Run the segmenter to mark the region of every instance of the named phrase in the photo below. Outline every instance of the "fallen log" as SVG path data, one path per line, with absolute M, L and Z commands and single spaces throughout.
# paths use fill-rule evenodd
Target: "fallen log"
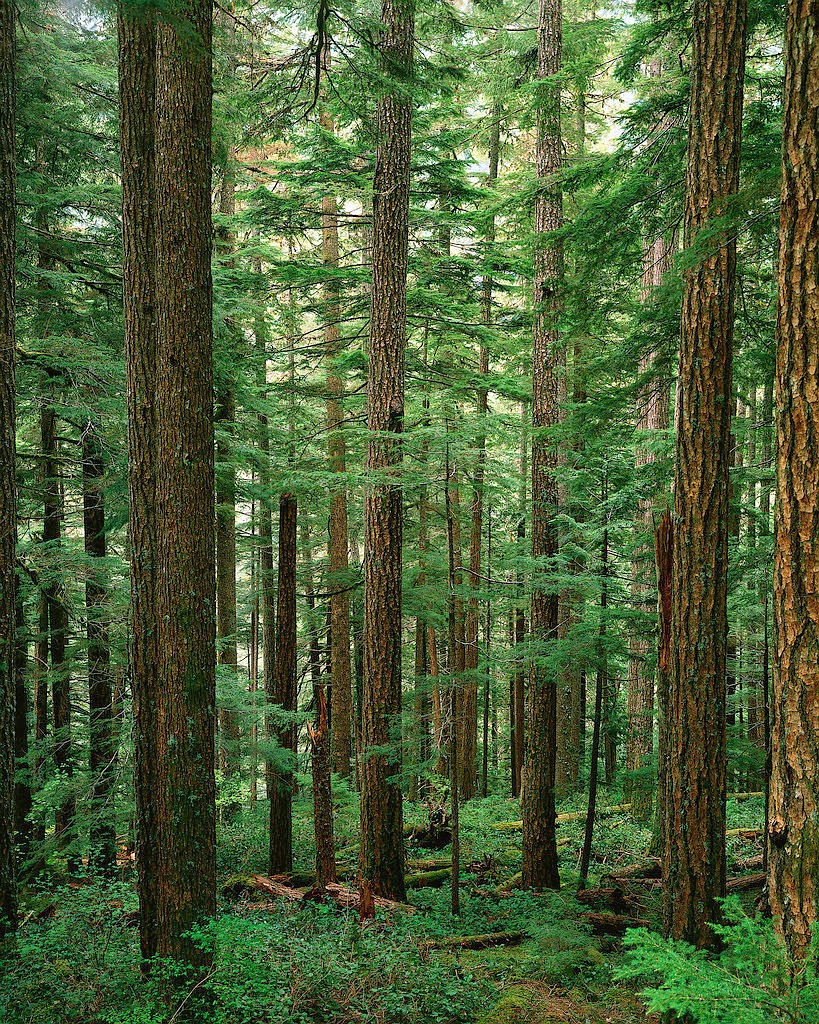
M 318 900 L 327 896 L 335 901 L 342 908 L 360 910 L 361 897 L 359 892 L 340 883 L 327 883 L 322 889 L 305 889 L 295 888 L 273 878 L 259 875 L 243 876 L 242 894 L 233 890 L 235 895 L 245 894 L 253 892 L 260 893 L 293 902 L 308 900 Z M 374 906 L 382 909 L 412 911 L 413 907 L 383 897 L 372 896 Z
M 495 887 L 493 891 L 495 895 L 502 896 L 507 894 L 514 889 L 519 887 L 522 877 L 522 872 L 518 872 Z
M 557 815 L 556 819 L 557 825 L 585 821 L 587 815 L 587 811 L 578 811 L 576 812 L 568 812 Z M 595 816 L 596 818 L 616 815 L 630 811 L 631 807 L 630 803 L 621 804 L 598 809 Z M 522 821 L 516 821 L 502 822 L 493 824 L 492 828 L 503 830 L 512 830 L 522 828 Z
M 759 869 L 763 868 L 764 864 L 764 854 L 760 853 L 751 857 L 737 860 L 732 864 L 732 870 L 735 872 Z
M 751 841 L 759 839 L 763 837 L 764 833 L 763 829 L 759 828 L 760 829 L 737 828 L 737 829 L 726 830 L 726 837 L 742 838 Z
M 662 876 L 662 866 L 660 858 L 652 857 L 634 864 L 621 867 L 606 873 L 604 878 L 615 883 L 622 879 L 656 879 Z
M 426 940 L 421 944 L 421 948 L 427 950 L 437 949 L 442 950 L 460 949 L 477 950 L 498 946 L 508 946 L 519 945 L 528 937 L 525 932 L 517 931 L 500 932 L 467 936 L 453 936 Z
M 627 916 L 633 908 L 624 890 L 618 886 L 610 888 L 600 888 L 579 890 L 576 895 L 578 902 L 588 906 L 603 905 L 608 906 L 614 914 Z
M 728 879 L 726 883 L 726 893 L 735 892 L 748 891 L 758 888 L 762 888 L 765 884 L 767 876 L 765 872 L 760 872 Z
M 422 873 L 406 875 L 404 880 L 406 889 L 416 889 L 426 887 L 440 887 L 451 878 L 452 866 Z
M 598 935 L 623 935 L 629 927 L 649 927 L 651 923 L 647 920 L 609 913 L 584 912 L 581 916 L 583 920 L 591 925 L 593 934 Z
M 421 858 L 419 859 L 407 859 L 406 864 L 407 868 L 413 871 L 429 871 L 438 870 L 451 867 L 451 858 Z

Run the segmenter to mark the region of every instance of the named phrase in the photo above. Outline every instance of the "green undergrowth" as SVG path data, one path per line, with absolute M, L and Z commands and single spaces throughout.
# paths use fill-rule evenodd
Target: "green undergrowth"
M 462 809 L 461 915 L 451 915 L 449 886 L 412 889 L 407 898 L 413 910 L 378 911 L 377 920 L 361 928 L 356 914 L 327 904 L 273 902 L 229 888 L 220 896 L 219 914 L 197 937 L 215 951 L 208 1009 L 197 1013 L 197 1024 L 507 1024 L 576 1021 L 634 1024 L 647 1018 L 635 992 L 641 985 L 652 1008 L 681 1006 L 704 1024 L 761 1024 L 762 1019 L 780 1020 L 778 1002 L 770 1016 L 695 1016 L 699 1010 L 678 1002 L 690 989 L 707 1001 L 709 990 L 756 1010 L 754 999 L 782 999 L 797 1024 L 812 1020 L 805 1013 L 816 987 L 801 986 L 798 998 L 778 981 L 786 965 L 772 956 L 767 977 L 753 967 L 771 947 L 763 925 L 745 916 L 725 926 L 744 929 L 742 944 L 726 932 L 726 949 L 740 950 L 729 965 L 662 944 L 654 932 L 638 932 L 625 962 L 619 944 L 593 937 L 574 895 L 583 822 L 560 825 L 562 888 L 559 893 L 496 892 L 498 886 L 520 869 L 520 830 L 495 828 L 496 823 L 519 819 L 518 803 L 491 797 Z M 23 895 L 25 921 L 14 946 L 7 945 L 0 960 L 0 1024 L 160 1024 L 173 1016 L 160 1009 L 156 986 L 141 981 L 134 877 L 107 883 L 70 881 L 55 870 Z M 266 870 L 268 809 L 263 802 L 220 826 L 218 856 L 220 880 Z M 650 832 L 623 814 L 596 823 L 590 886 L 619 864 L 636 862 L 649 850 Z M 342 872 L 354 877 L 357 854 L 357 798 L 342 789 L 337 800 L 336 839 Z M 310 803 L 301 800 L 294 805 L 295 867 L 306 881 L 313 866 L 313 835 Z M 523 932 L 521 944 L 475 950 L 434 948 L 436 939 L 509 931 Z M 729 804 L 729 827 L 756 828 L 762 820 L 759 800 Z M 729 857 L 750 856 L 759 845 L 741 837 L 729 846 Z M 409 858 L 448 858 L 450 850 L 409 849 Z M 655 894 L 639 915 L 655 922 L 660 900 Z M 424 807 L 408 805 L 407 822 L 422 823 Z M 620 793 L 604 794 L 601 807 L 621 802 Z

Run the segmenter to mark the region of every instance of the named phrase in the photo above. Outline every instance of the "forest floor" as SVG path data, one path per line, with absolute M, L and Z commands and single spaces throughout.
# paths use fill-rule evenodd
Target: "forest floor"
M 279 900 L 254 890 L 248 876 L 266 871 L 266 803 L 220 825 L 218 855 L 221 889 L 219 916 L 200 936 L 217 949 L 210 985 L 214 993 L 213 1021 L 228 1024 L 633 1024 L 652 1020 L 634 982 L 616 979 L 624 960 L 623 938 L 599 933 L 597 914 L 614 910 L 658 927 L 661 892 L 656 878 L 612 882 L 612 874 L 645 860 L 652 834 L 625 811 L 598 818 L 588 888 L 609 890 L 598 905 L 576 901 L 583 820 L 562 822 L 558 832 L 562 889 L 556 893 L 523 893 L 513 887 L 520 864 L 521 829 L 507 824 L 520 817 L 518 802 L 492 797 L 468 803 L 461 811 L 461 914 L 452 917 L 446 861 L 451 859 L 450 848 L 427 850 L 411 842 L 408 848 L 408 907 L 376 908 L 376 919 L 361 925 L 357 911 L 326 902 Z M 14 949 L 0 959 L 0 1024 L 158 1024 L 168 1018 L 158 1011 L 155 988 L 139 981 L 139 950 L 134 879 L 126 868 L 120 880 L 103 883 L 65 878 L 57 866 L 24 894 L 25 922 Z M 762 849 L 751 833 L 762 826 L 762 800 L 729 801 L 729 828 L 746 831 L 728 838 L 728 864 L 748 876 L 744 862 Z M 336 793 L 336 837 L 340 874 L 354 880 L 359 813 L 355 794 Z M 308 888 L 314 853 L 311 801 L 294 805 L 295 887 Z M 512 944 L 472 950 L 452 946 L 458 937 L 517 931 Z M 406 804 L 407 825 L 423 825 L 428 813 L 422 805 Z M 617 806 L 621 794 L 604 792 L 600 807 Z M 567 804 L 558 809 L 569 814 L 583 806 Z M 416 886 L 421 873 L 435 885 Z M 751 906 L 758 890 L 742 894 Z

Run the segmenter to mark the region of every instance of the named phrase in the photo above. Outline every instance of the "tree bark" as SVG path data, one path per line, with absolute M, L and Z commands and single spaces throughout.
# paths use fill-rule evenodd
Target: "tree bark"
M 685 217 L 685 244 L 698 250 L 695 264 L 687 273 L 682 308 L 682 327 L 678 391 L 671 661 L 668 725 L 669 782 L 665 836 L 663 905 L 664 935 L 705 947 L 714 941 L 708 923 L 716 918 L 725 883 L 726 714 L 727 560 L 729 438 L 732 406 L 731 379 L 736 243 L 724 230 L 709 238 L 715 219 L 725 216 L 731 198 L 738 190 L 746 26 L 746 0 L 695 0 Z
M 378 895 L 404 900 L 402 803 L 400 790 L 394 778 L 401 765 L 400 744 L 394 744 L 389 754 L 384 752 L 400 725 L 401 677 L 402 495 L 399 476 L 402 457 L 401 438 L 404 413 L 404 353 L 406 341 L 406 304 L 412 99 L 409 92 L 413 74 L 414 0 L 381 0 L 380 68 L 386 80 L 376 110 L 378 144 L 374 179 L 372 289 L 368 389 L 368 447 L 367 468 L 373 482 L 365 497 L 365 581 L 363 659 L 361 846 L 361 875 Z
M 287 493 L 280 497 L 278 553 L 278 588 L 276 622 L 276 649 L 274 683 L 272 695 L 273 704 L 291 717 L 296 710 L 297 634 L 296 600 L 297 524 L 297 503 L 294 495 Z M 293 776 L 296 742 L 296 729 L 292 720 L 275 726 L 274 733 L 281 751 L 280 758 L 285 763 L 280 763 L 271 774 L 269 791 L 270 817 L 269 870 L 272 875 L 291 871 L 293 866 L 292 819 Z
M 199 948 L 188 934 L 196 922 L 215 913 L 215 584 L 211 241 L 210 149 L 211 133 L 211 4 L 194 0 L 169 24 L 148 12 L 119 9 L 119 30 L 125 305 L 129 422 L 130 537 L 132 550 L 132 662 L 136 742 L 137 854 L 141 949 L 145 960 L 158 954 L 198 967 L 210 962 L 210 953 Z
M 314 812 L 314 827 L 316 846 L 316 885 L 320 888 L 337 881 L 334 844 L 330 754 L 329 747 L 329 732 L 327 716 L 327 705 L 323 686 L 320 682 L 317 695 L 318 727 L 314 728 L 308 724 L 308 732 L 311 745 L 312 761 Z
M 16 862 L 14 838 L 15 710 L 16 548 L 17 540 L 15 329 L 16 185 L 16 6 L 7 0 L 0 3 L 0 938 L 17 928 Z
M 538 76 L 540 80 L 536 142 L 536 168 L 539 188 L 535 204 L 535 229 L 537 240 L 534 267 L 534 295 L 535 313 L 533 358 L 532 443 L 532 557 L 539 562 L 532 598 L 531 625 L 533 652 L 530 687 L 530 718 L 523 799 L 522 881 L 525 888 L 559 888 L 555 826 L 556 680 L 552 670 L 543 660 L 558 634 L 558 594 L 547 582 L 558 549 L 556 516 L 558 500 L 557 456 L 547 431 L 559 423 L 563 377 L 557 325 L 563 269 L 562 245 L 548 235 L 562 224 L 562 195 L 556 176 L 561 164 L 560 88 L 554 77 L 561 71 L 562 29 L 562 0 L 540 0 L 538 27 Z
M 772 767 L 768 834 L 770 903 L 775 923 L 797 961 L 805 959 L 819 919 L 819 607 L 816 596 L 819 567 L 816 538 L 819 527 L 819 452 L 815 446 L 819 401 L 817 394 L 817 359 L 819 352 L 819 292 L 815 286 L 819 272 L 819 207 L 819 14 L 813 2 L 792 0 L 788 5 L 786 36 L 783 172 L 780 214 L 779 284 L 776 405 L 779 411 L 776 462 L 777 494 L 775 521 L 774 608 L 776 631 L 772 702 Z

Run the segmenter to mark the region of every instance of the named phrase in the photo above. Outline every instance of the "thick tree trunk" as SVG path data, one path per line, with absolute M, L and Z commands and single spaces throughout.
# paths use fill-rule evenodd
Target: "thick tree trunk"
M 703 947 L 714 941 L 708 924 L 718 915 L 717 899 L 724 893 L 726 764 L 725 718 L 728 485 L 734 287 L 736 260 L 735 238 L 724 231 L 704 242 L 716 219 L 725 216 L 731 198 L 738 190 L 746 28 L 746 0 L 695 0 L 685 217 L 685 244 L 708 247 L 687 274 L 682 309 L 682 330 L 678 390 L 671 664 L 668 722 L 669 783 L 665 837 L 663 908 L 665 935 Z
M 83 472 L 84 550 L 91 560 L 86 581 L 86 624 L 88 648 L 89 728 L 89 764 L 92 782 L 92 796 L 89 865 L 104 873 L 112 873 L 116 867 L 116 838 L 114 809 L 113 805 L 116 751 L 113 733 L 113 695 L 110 661 L 107 571 L 103 562 L 92 568 L 94 559 L 106 559 L 107 549 L 103 483 L 104 469 L 102 451 L 95 427 L 90 420 L 82 434 Z
M 140 933 L 143 957 L 170 956 L 195 966 L 208 964 L 211 956 L 188 936 L 193 924 L 215 912 L 215 613 L 214 472 L 210 175 L 211 106 L 211 4 L 194 0 L 168 24 L 149 13 L 120 10 L 120 90 L 122 121 L 124 276 L 128 383 L 132 569 L 132 663 L 136 733 L 135 782 L 137 800 Z
M 0 1 L 0 938 L 17 928 L 16 872 L 14 839 L 15 709 L 16 544 L 17 538 L 15 340 L 16 171 L 15 119 L 16 115 L 16 6 L 9 0 Z
M 797 960 L 806 957 L 819 920 L 819 611 L 816 598 L 819 569 L 816 540 L 819 529 L 819 453 L 816 446 L 819 399 L 817 395 L 817 360 L 819 356 L 819 205 L 819 12 L 809 0 L 790 0 L 787 14 L 783 170 L 780 216 L 779 289 L 776 402 L 779 411 L 776 466 L 777 486 L 774 588 L 776 635 L 772 703 L 772 768 L 768 833 L 770 901 L 775 923 Z
M 412 99 L 409 93 L 413 71 L 414 0 L 382 0 L 380 52 L 381 71 L 388 79 L 377 102 L 377 154 L 374 180 L 372 290 L 368 388 L 368 473 L 375 479 L 365 498 L 365 579 L 363 661 L 361 845 L 361 875 L 378 895 L 404 899 L 402 806 L 400 789 L 394 778 L 401 764 L 400 744 L 395 743 L 396 730 L 400 736 L 401 682 L 402 493 L 399 479 L 404 409 L 404 353 L 406 341 L 406 300 Z M 392 753 L 383 752 L 392 741 Z
M 280 501 L 278 552 L 278 589 L 276 623 L 276 654 L 272 702 L 279 709 L 292 717 L 296 709 L 297 639 L 296 594 L 297 528 L 297 502 L 293 494 L 282 494 Z M 269 868 L 271 875 L 292 871 L 293 865 L 292 830 L 292 811 L 293 777 L 296 741 L 296 728 L 292 721 L 275 725 L 274 733 L 286 763 L 279 763 L 271 773 L 269 791 L 270 819 Z
M 562 245 L 547 236 L 562 225 L 562 195 L 556 178 L 561 162 L 560 88 L 555 79 L 561 68 L 562 30 L 562 0 L 540 0 L 538 27 L 538 76 L 540 80 L 536 142 L 536 167 L 539 189 L 535 205 L 535 230 L 538 241 L 535 254 L 534 275 L 535 316 L 533 358 L 532 441 L 532 554 L 539 564 L 532 597 L 531 625 L 533 653 L 530 687 L 530 717 L 523 799 L 522 884 L 528 888 L 559 888 L 555 826 L 556 679 L 543 660 L 558 634 L 558 594 L 547 582 L 558 548 L 556 516 L 558 499 L 554 442 L 545 432 L 559 423 L 563 380 L 557 326 L 563 268 Z

